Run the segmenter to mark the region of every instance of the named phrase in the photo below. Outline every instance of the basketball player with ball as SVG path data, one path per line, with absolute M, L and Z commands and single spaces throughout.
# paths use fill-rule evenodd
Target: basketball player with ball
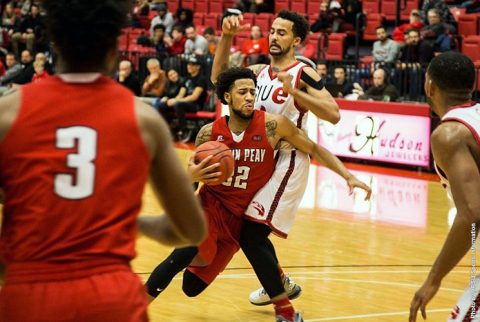
M 431 147 L 437 171 L 446 187 L 451 193 L 457 209 L 457 214 L 443 246 L 424 283 L 414 296 L 411 303 L 409 322 L 416 322 L 418 309 L 426 320 L 426 306 L 440 288 L 443 278 L 449 273 L 474 245 L 480 221 L 480 105 L 472 100 L 472 94 L 475 82 L 476 72 L 473 62 L 467 57 L 462 54 L 452 51 L 436 56 L 431 62 L 428 68 L 425 81 L 425 91 L 428 102 L 434 112 L 440 117 L 442 122 L 433 132 L 431 138 Z M 478 312 L 480 301 L 479 291 L 480 287 L 477 277 L 475 289 L 468 287 L 452 312 L 449 321 L 480 321 Z
M 286 301 L 298 297 L 302 289 L 282 272 L 274 247 L 268 237 L 271 232 L 285 239 L 293 224 L 297 210 L 306 188 L 310 162 L 308 154 L 298 151 L 287 145 L 280 150 L 275 172 L 270 181 L 255 195 L 246 211 L 246 217 L 241 238 L 241 248 L 250 262 L 263 288 L 251 293 L 250 302 L 255 305 L 266 305 L 273 302 L 274 306 L 284 306 Z M 308 112 L 311 112 L 319 118 L 335 124 L 340 118 L 338 105 L 323 85 L 323 81 L 313 68 L 295 59 L 295 47 L 300 45 L 305 39 L 309 31 L 308 21 L 302 15 L 289 11 L 281 11 L 271 25 L 269 36 L 269 51 L 271 58 L 271 65 L 254 65 L 249 67 L 257 76 L 257 95 L 254 108 L 274 114 L 284 115 L 300 129 L 306 130 Z M 240 32 L 249 29 L 250 25 L 242 25 L 242 15 L 232 15 L 224 18 L 222 25 L 222 35 L 216 51 L 212 70 L 211 81 L 215 84 L 219 73 L 228 67 L 228 56 L 235 35 Z
M 371 192 L 369 187 L 352 176 L 337 157 L 313 142 L 285 116 L 272 114 L 254 110 L 257 83 L 255 74 L 248 68 L 231 68 L 221 73 L 216 83 L 216 94 L 223 104 L 228 104 L 230 115 L 204 126 L 200 131 L 196 139 L 197 149 L 189 165 L 189 171 L 193 180 L 205 182 L 199 193 L 209 224 L 209 233 L 207 239 L 198 247 L 190 247 L 177 249 L 155 269 L 146 284 L 147 291 L 151 297 L 155 297 L 166 288 L 175 275 L 187 266 L 183 279 L 183 291 L 188 296 L 197 296 L 207 287 L 226 266 L 240 247 L 239 242 L 245 211 L 254 195 L 267 183 L 274 171 L 275 165 L 275 150 L 281 141 L 287 142 L 297 149 L 312 156 L 318 162 L 336 172 L 346 180 L 351 191 L 356 187 L 366 190 L 368 199 Z M 303 321 L 300 314 L 294 312 L 293 307 L 287 304 L 276 307 L 276 321 Z M 229 157 L 224 151 L 223 143 L 231 149 L 234 162 L 233 175 L 225 181 L 221 177 L 230 172 L 230 161 L 225 161 Z M 205 157 L 201 162 L 199 155 L 206 155 L 209 148 L 214 156 Z M 209 141 L 217 141 L 223 144 L 214 144 Z M 195 158 L 200 162 L 196 165 Z

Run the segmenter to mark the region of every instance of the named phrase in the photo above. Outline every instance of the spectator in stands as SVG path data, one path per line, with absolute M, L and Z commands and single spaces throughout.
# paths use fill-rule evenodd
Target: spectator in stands
M 28 51 L 32 53 L 35 52 L 36 41 L 40 38 L 44 30 L 44 26 L 42 17 L 40 15 L 39 4 L 31 4 L 30 14 L 25 17 L 20 23 L 20 26 L 17 33 L 16 31 L 12 36 L 12 49 L 17 58 L 19 54 L 19 49 L 20 43 L 25 43 Z
M 161 24 L 165 26 L 166 32 L 170 34 L 172 30 L 174 23 L 174 19 L 172 14 L 167 10 L 167 6 L 163 3 L 164 4 L 158 4 L 158 14 L 152 19 L 151 24 L 150 31 L 150 35 L 153 35 L 154 31 L 154 27 L 159 24 Z
M 395 62 L 397 58 L 399 50 L 398 45 L 396 42 L 388 38 L 385 27 L 381 26 L 376 28 L 376 33 L 378 41 L 374 41 L 372 52 L 375 64 L 375 65 L 384 64 L 390 64 Z
M 12 2 L 11 2 L 7 4 L 6 3 L 2 16 L 1 26 L 4 32 L 4 37 L 8 35 L 10 38 L 13 34 L 18 25 L 19 21 L 16 16 Z
M 451 45 L 445 44 L 441 42 L 446 41 L 450 41 L 446 33 L 446 28 L 442 21 L 437 9 L 430 9 L 428 12 L 428 18 L 429 24 L 424 27 L 421 31 L 421 35 L 422 39 L 436 51 L 446 51 L 450 49 Z
M 14 84 L 23 85 L 31 82 L 34 74 L 35 72 L 33 65 L 33 58 L 31 52 L 27 50 L 23 50 L 21 54 L 21 63 L 22 69 L 20 73 L 12 79 L 12 84 Z
M 327 63 L 323 61 L 319 61 L 316 66 L 316 70 L 319 75 L 320 75 L 322 80 L 326 83 L 330 83 L 332 81 L 331 77 L 328 72 L 328 68 Z
M 148 0 L 137 0 L 133 9 L 133 14 L 136 16 L 148 16 L 150 11 L 150 7 L 149 2 Z
M 466 13 L 479 13 L 480 11 L 480 0 L 473 0 L 471 1 L 464 1 L 461 5 L 461 7 L 466 9 Z
M 406 31 L 406 45 L 400 49 L 400 54 L 399 61 L 403 63 L 417 63 L 425 67 L 434 57 L 434 52 L 432 47 L 420 38 L 420 32 L 416 29 L 410 29 Z
M 367 100 L 384 101 L 388 102 L 397 100 L 399 96 L 398 92 L 394 85 L 390 84 L 388 74 L 386 70 L 382 68 L 379 68 L 374 71 L 373 76 L 373 85 L 365 91 L 362 89 L 358 83 L 355 83 L 353 92 L 359 95 L 358 99 L 363 100 Z
M 353 30 L 355 30 L 357 19 L 357 17 L 358 13 L 362 12 L 362 1 L 360 0 L 343 0 L 342 3 L 342 7 L 344 14 L 345 23 L 349 25 Z
M 268 40 L 263 37 L 261 30 L 259 26 L 252 26 L 250 39 L 246 40 L 243 44 L 241 50 L 243 55 L 245 55 L 245 60 L 247 65 L 259 64 L 260 63 L 265 63 L 267 58 L 269 54 L 269 49 Z
M 157 58 L 162 59 L 162 60 L 167 57 L 167 46 L 164 40 L 165 36 L 166 28 L 163 24 L 159 24 L 153 27 L 153 33 L 151 37 L 149 39 L 149 45 L 155 48 Z
M 421 12 L 422 19 L 425 24 L 430 24 L 429 13 L 430 9 L 436 9 L 440 20 L 445 23 L 447 28 L 450 32 L 454 33 L 456 29 L 456 22 L 449 8 L 445 2 L 445 0 L 424 0 L 422 7 Z
M 320 10 L 318 19 L 311 25 L 311 31 L 314 32 L 328 31 L 334 33 L 339 32 L 341 27 L 344 22 L 344 18 L 342 10 L 339 4 L 338 6 L 335 5 L 331 6 L 328 1 L 323 1 L 320 6 Z
M 43 62 L 44 66 L 44 68 L 47 72 L 50 75 L 54 74 L 53 68 L 51 64 L 47 60 L 47 59 L 46 55 L 42 52 L 38 52 L 35 56 L 35 58 L 34 62 L 40 61 Z
M 176 55 L 183 54 L 185 50 L 185 46 L 187 39 L 185 36 L 185 32 L 182 26 L 178 25 L 177 25 L 173 27 L 172 34 L 172 38 L 167 35 L 164 37 L 164 41 L 167 47 L 168 54 L 171 55 Z
M 22 72 L 22 65 L 16 60 L 16 56 L 12 53 L 8 53 L 6 56 L 6 64 L 7 70 L 5 74 L 1 77 L 0 78 L 0 85 L 5 86 L 11 83 L 12 80 Z
M 193 113 L 203 109 L 207 95 L 208 83 L 207 78 L 201 75 L 201 63 L 198 57 L 192 56 L 188 59 L 187 70 L 189 75 L 188 76 L 185 83 L 186 92 L 185 97 L 178 99 L 172 99 L 173 106 L 178 122 L 178 131 L 176 136 L 179 141 L 186 142 L 190 140 L 192 132 L 187 129 L 185 113 Z
M 421 19 L 420 13 L 418 9 L 413 9 L 410 14 L 409 19 L 409 23 L 403 24 L 395 28 L 392 35 L 392 39 L 397 42 L 402 43 L 406 42 L 405 41 L 405 32 L 413 28 L 418 30 L 422 29 L 424 25 Z
M 30 11 L 32 3 L 32 1 L 30 0 L 26 0 L 24 1 L 17 1 L 17 5 L 16 3 L 17 8 L 20 8 L 20 12 L 22 17 L 27 16 Z
M 177 101 L 185 97 L 186 93 L 185 80 L 181 78 L 177 70 L 170 68 L 167 73 L 167 78 L 168 78 L 163 97 L 155 99 L 152 103 L 152 106 L 156 108 L 162 115 L 169 125 L 173 125 L 172 121 L 174 116 L 174 106 Z
M 49 77 L 49 75 L 47 71 L 45 69 L 45 63 L 42 61 L 34 61 L 33 64 L 34 69 L 35 73 L 32 78 L 32 83 L 36 83 L 41 81 Z
M 187 40 L 185 44 L 185 49 L 184 53 L 187 55 L 195 55 L 200 56 L 207 55 L 209 51 L 208 50 L 208 41 L 202 36 L 197 34 L 195 27 L 191 25 L 186 28 L 186 34 Z
M 119 63 L 119 71 L 117 76 L 116 81 L 132 91 L 136 96 L 141 96 L 141 87 L 140 82 L 136 74 L 133 70 L 132 62 L 124 60 Z
M 161 69 L 159 60 L 155 58 L 152 58 L 147 61 L 147 68 L 150 74 L 146 78 L 143 85 L 141 92 L 141 96 L 157 97 L 161 97 L 163 94 L 166 82 L 166 77 L 165 72 Z
M 205 28 L 203 36 L 208 42 L 208 48 L 209 54 L 214 55 L 216 50 L 217 45 L 219 41 L 219 37 L 217 36 L 216 36 L 214 28 L 210 27 L 206 27 L 208 28 Z
M 353 88 L 353 83 L 349 82 L 346 77 L 347 76 L 346 69 L 344 66 L 335 66 L 334 71 L 334 80 L 329 83 L 336 85 L 341 85 L 342 87 L 338 94 L 338 97 L 344 97 L 348 95 L 352 94 L 354 87 Z
M 188 26 L 189 26 L 193 25 L 193 14 L 192 10 L 184 8 L 178 8 L 176 14 L 176 18 L 175 25 L 179 25 L 183 27 L 184 30 L 186 30 Z
M 274 11 L 274 0 L 250 0 L 250 5 L 248 9 L 248 12 L 257 13 L 255 14 L 262 13 L 273 13 Z

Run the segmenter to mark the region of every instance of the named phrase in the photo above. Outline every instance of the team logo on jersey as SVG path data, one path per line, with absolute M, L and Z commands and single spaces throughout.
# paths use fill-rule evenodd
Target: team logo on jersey
M 220 135 L 217 137 L 217 141 L 222 142 L 224 141 L 224 139 L 222 135 Z
M 258 215 L 262 217 L 265 215 L 265 209 L 263 205 L 256 201 L 253 201 L 252 203 L 254 210 L 255 208 L 258 212 Z
M 460 310 L 458 306 L 457 306 L 452 310 L 451 315 L 451 319 L 455 320 L 458 316 L 460 314 Z
M 260 135 L 254 135 L 252 138 L 252 140 L 258 142 L 262 140 L 262 136 Z

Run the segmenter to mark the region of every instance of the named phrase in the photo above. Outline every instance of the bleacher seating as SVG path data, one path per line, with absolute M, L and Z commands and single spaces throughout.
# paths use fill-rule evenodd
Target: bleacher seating
M 288 10 L 290 6 L 290 0 L 276 0 L 274 1 L 275 5 L 275 12 L 277 13 L 284 9 Z
M 366 16 L 366 24 L 365 29 L 363 35 L 363 39 L 369 41 L 376 41 L 377 39 L 376 32 L 376 28 L 381 25 L 383 25 L 384 20 L 384 16 L 381 14 L 376 13 L 378 14 L 371 13 Z
M 465 37 L 462 44 L 462 53 L 471 58 L 474 62 L 476 61 L 480 61 L 480 36 L 478 35 L 471 35 Z
M 345 38 L 348 36 L 344 33 L 333 33 L 329 35 L 328 36 L 328 45 L 325 57 L 328 60 L 343 60 L 345 51 Z
M 380 0 L 363 0 L 362 5 L 363 12 L 367 14 L 374 13 L 379 13 L 380 11 Z
M 301 0 L 291 0 L 290 6 L 290 10 L 294 11 L 300 14 L 305 15 L 306 13 L 306 2 Z
M 476 14 L 463 14 L 458 16 L 458 34 L 465 37 L 465 36 L 476 35 L 478 34 L 478 17 L 480 17 Z

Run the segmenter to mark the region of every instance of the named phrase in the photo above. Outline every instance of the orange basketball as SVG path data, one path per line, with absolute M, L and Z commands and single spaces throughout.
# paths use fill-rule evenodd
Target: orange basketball
M 222 143 L 217 141 L 209 141 L 202 144 L 196 148 L 195 153 L 195 163 L 198 164 L 199 163 L 208 156 L 212 155 L 212 159 L 208 162 L 207 166 L 215 163 L 221 163 L 217 171 L 223 174 L 216 180 L 213 182 L 207 184 L 210 185 L 218 185 L 222 183 L 231 177 L 233 173 L 234 167 L 235 162 L 231 151 L 229 147 Z

